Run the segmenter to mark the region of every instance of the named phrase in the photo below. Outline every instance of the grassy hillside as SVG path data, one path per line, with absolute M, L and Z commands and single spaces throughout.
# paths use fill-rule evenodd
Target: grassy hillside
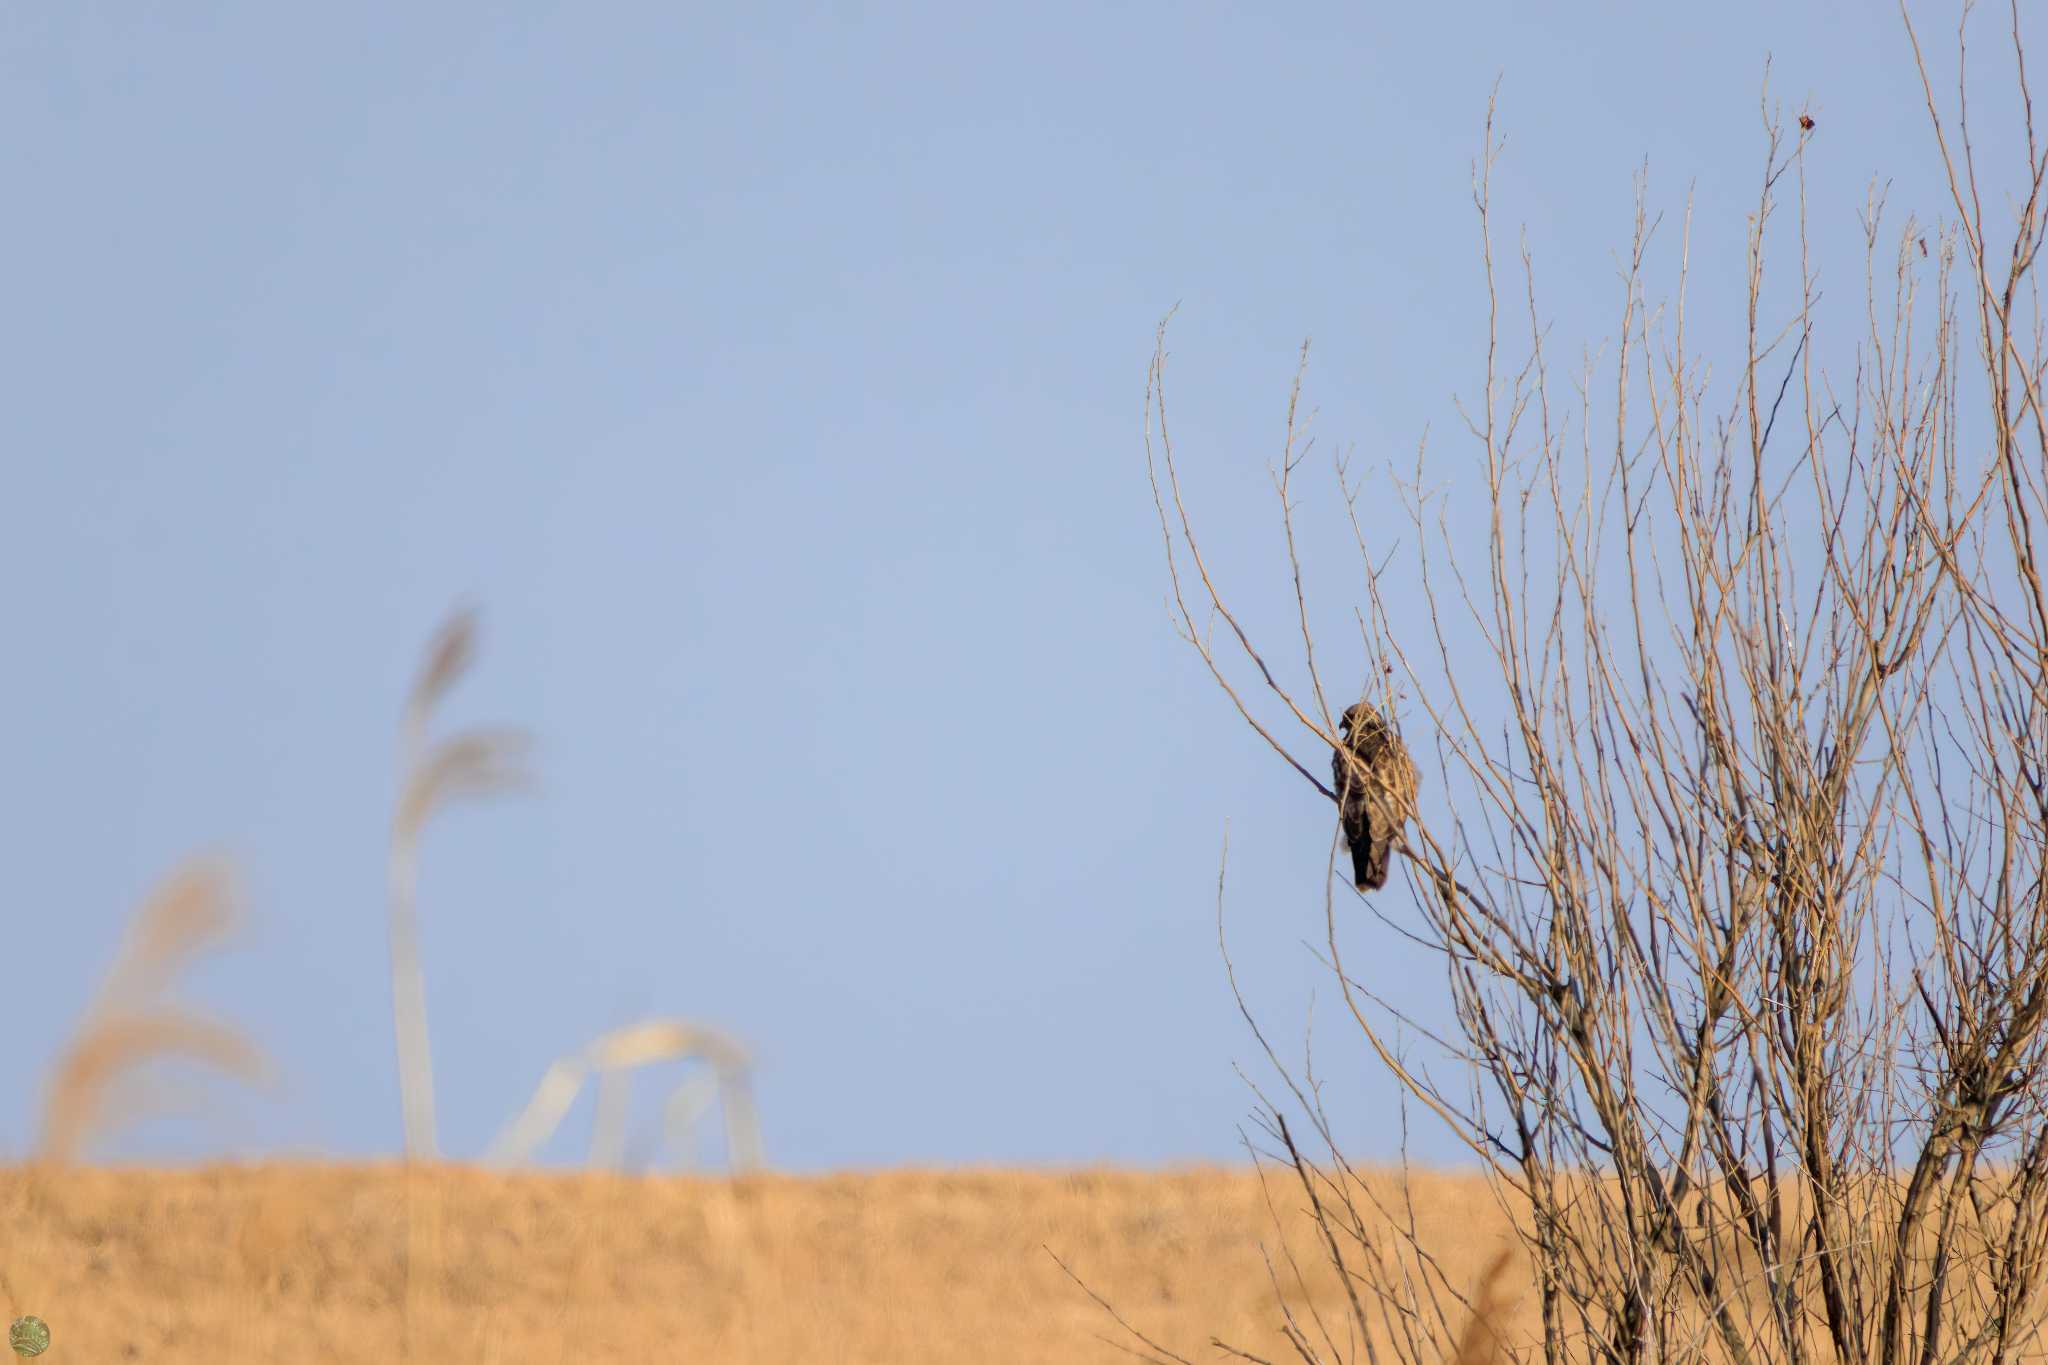
M 1264 1191 L 1249 1171 L 1127 1172 L 912 1171 L 819 1177 L 757 1176 L 734 1180 L 497 1173 L 447 1166 L 410 1177 L 395 1167 L 273 1166 L 172 1172 L 108 1170 L 0 1173 L 0 1212 L 5 1218 L 0 1310 L 39 1313 L 54 1331 L 48 1361 L 525 1361 L 912 1362 L 1126 1360 L 1115 1325 L 1053 1262 L 1049 1247 L 1153 1339 L 1193 1358 L 1212 1358 L 1211 1334 L 1278 1359 L 1281 1306 L 1260 1254 L 1263 1242 L 1291 1286 Z M 1462 1177 L 1417 1175 L 1415 1213 L 1458 1258 L 1453 1282 L 1470 1283 L 1502 1244 L 1503 1225 L 1484 1185 Z M 1299 1188 L 1276 1174 L 1267 1188 L 1299 1252 L 1310 1289 L 1289 1288 L 1286 1304 L 1302 1322 L 1341 1293 L 1304 1234 Z M 408 1246 L 420 1273 L 407 1276 Z

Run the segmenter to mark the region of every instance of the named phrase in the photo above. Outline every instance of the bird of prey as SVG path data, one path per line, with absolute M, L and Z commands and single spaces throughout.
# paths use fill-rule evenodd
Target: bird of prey
M 1381 889 L 1388 878 L 1393 840 L 1412 812 L 1420 777 L 1404 745 L 1373 706 L 1361 701 L 1345 710 L 1340 723 L 1343 746 L 1334 749 L 1332 767 L 1341 825 L 1353 858 L 1355 887 L 1360 892 Z

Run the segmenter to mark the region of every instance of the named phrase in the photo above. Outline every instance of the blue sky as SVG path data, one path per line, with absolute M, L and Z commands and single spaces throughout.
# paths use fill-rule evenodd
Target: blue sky
M 205 1114 L 152 1124 L 107 1150 L 126 1156 L 397 1150 L 382 874 L 401 700 L 427 636 L 458 599 L 483 608 L 483 655 L 443 722 L 520 724 L 537 736 L 538 792 L 453 811 L 430 834 L 420 895 L 445 1150 L 476 1154 L 558 1054 L 650 1012 L 710 1021 L 753 1045 L 768 1156 L 780 1166 L 1230 1159 L 1252 1097 L 1231 1066 L 1256 1052 L 1225 986 L 1213 921 L 1218 845 L 1231 828 L 1231 934 L 1240 977 L 1272 1032 L 1297 1041 L 1310 1018 L 1343 1131 L 1362 1156 L 1396 1149 L 1393 1092 L 1342 1027 L 1314 958 L 1332 810 L 1248 735 L 1170 631 L 1138 419 L 1154 325 L 1169 308 L 1180 454 L 1222 568 L 1284 626 L 1267 476 L 1301 339 L 1321 439 L 1364 460 L 1459 459 L 1453 396 L 1477 391 L 1484 317 L 1468 183 L 1489 87 L 1502 78 L 1501 232 L 1527 231 L 1554 334 L 1570 355 L 1610 334 L 1637 168 L 1672 221 L 1694 193 L 1696 327 L 1726 336 L 1760 159 L 1759 84 L 1821 119 L 1810 166 L 1817 257 L 1847 318 L 1862 308 L 1861 210 L 1871 177 L 1893 178 L 1894 216 L 1943 204 L 1899 16 L 1879 5 L 1451 6 L 17 5 L 0 22 L 8 437 L 0 552 L 10 642 L 0 680 L 0 806 L 11 913 L 8 1046 L 0 1050 L 0 1152 L 27 1149 L 43 1071 L 82 1011 L 132 906 L 185 854 L 215 848 L 238 858 L 252 922 L 184 991 L 261 1039 L 286 1077 L 276 1098 L 212 1089 Z M 1353 958 L 1426 1017 L 1439 981 L 1361 916 Z M 1349 616 L 1344 544 L 1310 547 L 1336 621 Z M 1951 13 L 1922 20 L 1944 63 Z M 1455 1154 L 1418 1122 L 1421 1155 Z

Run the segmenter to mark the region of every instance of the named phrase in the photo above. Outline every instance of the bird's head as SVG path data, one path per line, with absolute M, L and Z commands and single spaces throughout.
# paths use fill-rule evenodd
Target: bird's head
M 1340 721 L 1341 734 L 1347 739 L 1384 728 L 1384 723 L 1377 709 L 1367 702 L 1360 701 L 1347 708 Z

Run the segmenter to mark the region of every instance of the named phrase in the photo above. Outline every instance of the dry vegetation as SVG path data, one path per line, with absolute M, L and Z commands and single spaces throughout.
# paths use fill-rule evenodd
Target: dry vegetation
M 1324 1123 L 1318 1090 L 1266 1049 L 1287 1088 L 1267 1110 L 1268 1152 L 1312 1201 L 1318 1227 L 1298 1251 L 1344 1269 L 1351 1294 L 1337 1322 L 1290 1321 L 1287 1353 L 1304 1363 L 1371 1359 L 1379 1337 L 1405 1362 L 1462 1358 L 1485 1341 L 1543 1361 L 2000 1362 L 2041 1358 L 2048 1269 L 2048 566 L 2038 539 L 2048 522 L 2048 343 L 2034 270 L 2048 225 L 2048 156 L 2034 124 L 2019 5 L 2004 13 L 2018 150 L 2011 165 L 1986 165 L 1971 135 L 1967 5 L 1947 89 L 1906 26 L 1945 195 L 1938 225 L 1889 214 L 1881 182 L 1860 207 L 1867 297 L 1851 310 L 1823 308 L 1813 238 L 1807 178 L 1818 120 L 1764 103 L 1762 167 L 1748 211 L 1744 276 L 1711 286 L 1741 310 L 1714 375 L 1690 331 L 1693 214 L 1666 228 L 1642 187 L 1606 342 L 1559 369 L 1526 237 L 1515 267 L 1497 257 L 1492 117 L 1472 185 L 1486 311 L 1479 379 L 1461 437 L 1376 485 L 1339 457 L 1324 526 L 1359 556 L 1325 608 L 1299 549 L 1309 534 L 1298 380 L 1274 474 L 1280 535 L 1274 610 L 1217 581 L 1170 436 L 1163 339 L 1148 392 L 1147 448 L 1176 624 L 1245 725 L 1319 793 L 1344 704 L 1362 697 L 1401 722 L 1430 777 L 1407 831 L 1398 924 L 1441 958 L 1450 1026 L 1402 1016 L 1345 966 L 1369 961 L 1349 879 L 1325 890 L 1326 959 L 1351 1020 L 1398 1083 L 1485 1164 L 1532 1272 L 1541 1332 L 1474 1334 L 1487 1309 L 1420 1234 L 1386 1247 L 1372 1198 Z M 1441 1043 L 1416 1065 L 1398 1049 L 1402 1030 Z M 1332 658 L 1357 658 L 1365 682 L 1327 675 Z
M 117 956 L 68 1047 L 55 1061 L 43 1100 L 43 1124 L 36 1155 L 44 1162 L 66 1163 L 85 1155 L 92 1141 L 141 1118 L 162 1105 L 165 1093 L 148 1085 L 148 1067 L 169 1057 L 194 1062 L 255 1084 L 269 1080 L 272 1069 L 263 1054 L 237 1029 L 169 1001 L 169 990 L 182 971 L 231 932 L 237 914 L 229 868 L 219 859 L 196 859 L 170 874 L 136 912 Z
M 438 1204 L 442 1263 L 408 1296 L 406 1181 L 400 1169 L 278 1167 L 174 1172 L 89 1169 L 0 1175 L 1 1313 L 37 1312 L 53 1327 L 52 1361 L 297 1362 L 426 1359 L 470 1362 L 698 1360 L 738 1365 L 802 1362 L 1110 1361 L 1127 1358 L 1099 1338 L 1117 1329 L 1060 1271 L 1054 1252 L 1154 1340 L 1203 1356 L 1211 1333 L 1276 1352 L 1281 1313 L 1261 1260 L 1272 1217 L 1257 1178 L 1241 1171 L 1023 1173 L 962 1171 L 720 1179 L 532 1174 L 435 1167 L 417 1186 Z M 1450 1274 L 1471 1282 L 1505 1243 L 1505 1224 L 1477 1179 L 1419 1175 L 1413 1193 L 1423 1232 L 1444 1247 Z M 1334 1312 L 1342 1294 L 1331 1274 L 1312 1270 L 1308 1290 L 1288 1297 L 1294 1315 Z M 1272 1192 L 1289 1230 L 1307 1231 L 1282 1187 Z
M 477 613 L 466 609 L 452 613 L 428 645 L 425 660 L 406 703 L 401 726 L 401 754 L 405 773 L 393 820 L 387 868 L 392 991 L 407 1156 L 430 1161 L 438 1156 L 431 1055 L 417 920 L 417 880 L 423 831 L 434 813 L 456 800 L 496 795 L 522 789 L 533 781 L 526 757 L 531 741 L 521 730 L 470 730 L 436 742 L 428 737 L 429 722 L 440 701 L 470 667 L 477 649 Z
M 41 1163 L 0 1177 L 4 1309 L 42 1314 L 75 1359 L 449 1359 L 982 1360 L 1231 1355 L 1247 1361 L 2000 1362 L 2041 1358 L 2048 1269 L 2048 569 L 2036 540 L 2048 523 L 2048 353 L 2032 274 L 2048 225 L 2048 155 L 2035 138 L 2017 5 L 2010 12 L 2026 160 L 1992 214 L 1967 126 L 1917 68 L 1949 197 L 1946 224 L 1888 223 L 1882 191 L 1865 206 L 1867 301 L 1842 343 L 1828 337 L 1810 250 L 1805 171 L 1816 122 L 1766 111 L 1764 165 L 1748 220 L 1746 331 L 1730 385 L 1716 389 L 1686 335 L 1690 207 L 1669 257 L 1671 300 L 1652 299 L 1661 221 L 1641 198 L 1606 361 L 1555 377 L 1529 255 L 1511 286 L 1495 260 L 1492 123 L 1473 181 L 1489 317 L 1465 457 L 1430 455 L 1382 501 L 1340 459 L 1329 487 L 1360 560 L 1362 600 L 1324 617 L 1303 574 L 1298 473 L 1308 455 L 1290 399 L 1278 487 L 1286 654 L 1211 574 L 1168 430 L 1163 341 L 1148 398 L 1147 449 L 1177 624 L 1246 725 L 1319 793 L 1349 685 L 1325 685 L 1335 619 L 1365 665 L 1365 697 L 1410 727 L 1408 746 L 1431 774 L 1401 847 L 1404 925 L 1441 957 L 1452 1021 L 1437 1068 L 1411 1067 L 1392 1040 L 1408 1025 L 1346 969 L 1348 880 L 1325 899 L 1328 963 L 1351 1022 L 1416 1104 L 1468 1145 L 1483 1178 L 1359 1170 L 1340 1151 L 1313 1083 L 1266 1046 L 1282 1089 L 1263 1100 L 1263 1166 L 1250 1172 L 643 1178 L 509 1174 L 434 1164 L 433 1087 L 413 896 L 421 833 L 437 806 L 523 783 L 523 737 L 486 731 L 429 743 L 427 720 L 474 653 L 466 614 L 437 636 L 406 713 L 390 876 L 392 972 L 408 1163 L 386 1169 L 80 1170 L 66 1164 L 123 1114 L 117 1082 L 150 1056 L 176 1050 L 253 1077 L 260 1062 L 239 1035 L 160 1002 L 169 976 L 226 922 L 216 874 L 186 873 L 149 905 L 99 1004 L 53 1074 Z M 737 1158 L 755 1158 L 743 1048 L 686 1020 L 650 1021 L 599 1040 L 555 1067 L 500 1148 L 516 1157 L 550 1131 L 585 1076 L 688 1055 L 711 1063 L 715 1082 L 671 1097 L 679 1128 L 723 1094 Z M 1380 584 L 1399 573 L 1404 639 Z M 616 1149 L 616 1086 L 597 1150 Z

